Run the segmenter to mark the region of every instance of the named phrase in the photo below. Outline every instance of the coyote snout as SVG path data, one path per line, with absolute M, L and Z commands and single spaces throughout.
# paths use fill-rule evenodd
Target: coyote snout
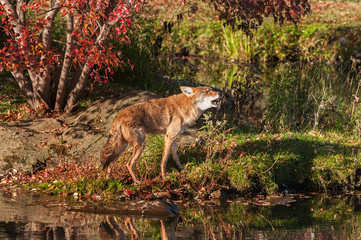
M 165 177 L 167 160 L 171 150 L 174 161 L 179 169 L 184 169 L 177 154 L 177 136 L 196 121 L 202 114 L 206 110 L 210 108 L 219 108 L 220 104 L 220 93 L 215 91 L 208 87 L 196 87 L 196 88 L 181 86 L 182 93 L 165 98 L 154 99 L 127 107 L 121 111 L 113 122 L 108 140 L 101 153 L 101 162 L 103 169 L 107 169 L 109 174 L 111 170 L 110 164 L 114 164 L 129 144 L 133 147 L 133 154 L 127 165 L 128 170 L 134 182 L 139 182 L 134 172 L 134 166 L 137 160 L 141 155 L 145 145 L 146 133 L 156 134 L 165 133 L 165 144 L 161 162 L 161 175 Z

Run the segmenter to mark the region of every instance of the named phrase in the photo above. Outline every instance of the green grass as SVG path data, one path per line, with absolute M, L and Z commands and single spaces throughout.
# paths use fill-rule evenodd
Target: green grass
M 253 36 L 249 39 L 242 31 L 232 31 L 229 26 L 224 26 L 217 18 L 217 14 L 202 3 L 198 5 L 198 11 L 193 13 L 185 14 L 182 22 L 174 24 L 171 32 L 162 35 L 162 47 L 158 58 L 168 59 L 160 69 L 163 75 L 215 85 L 223 86 L 227 80 L 229 84 L 235 79 L 243 81 L 246 76 L 235 77 L 235 66 L 243 63 L 256 65 L 258 70 L 262 70 L 264 64 L 276 64 L 288 61 L 306 61 L 312 63 L 328 64 L 338 62 L 344 63 L 349 60 L 351 56 L 358 58 L 358 53 L 361 48 L 361 32 L 359 23 L 361 19 L 360 8 L 360 3 L 350 2 L 317 1 L 311 3 L 312 13 L 304 17 L 298 25 L 287 23 L 282 26 L 277 25 L 270 19 L 265 19 L 264 24 L 252 32 Z M 173 59 L 175 55 L 182 53 L 185 48 L 191 57 L 187 63 L 179 66 L 179 60 Z M 267 72 L 261 71 L 263 83 L 267 82 Z M 167 13 L 170 17 L 172 12 Z
M 4 122 L 24 118 L 30 117 L 29 108 L 26 103 L 26 99 L 23 96 L 19 91 L 19 88 L 15 80 L 11 79 L 10 75 L 3 72 L 0 76 L 0 90 L 1 88 L 0 95 L 0 122 Z

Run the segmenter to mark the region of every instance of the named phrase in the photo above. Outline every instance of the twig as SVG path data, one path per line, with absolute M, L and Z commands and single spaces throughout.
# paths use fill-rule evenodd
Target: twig
M 271 227 L 273 232 L 275 232 L 275 230 L 271 222 L 263 215 L 259 213 L 257 214 L 262 217 L 264 220 L 268 222 L 268 223 Z
M 270 170 L 271 170 L 278 160 L 277 158 L 272 165 L 266 170 L 258 174 L 258 176 L 259 176 L 269 171 Z

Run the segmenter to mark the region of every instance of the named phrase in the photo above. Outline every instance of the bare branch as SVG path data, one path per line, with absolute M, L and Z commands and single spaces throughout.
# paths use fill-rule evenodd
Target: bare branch
M 23 24 L 25 23 L 25 12 L 21 9 L 23 5 L 24 1 L 25 0 L 18 0 L 16 6 L 16 12 L 18 16 L 19 20 L 20 23 Z
M 32 100 L 34 96 L 33 93 L 33 88 L 31 84 L 30 79 L 28 79 L 24 73 L 25 72 L 17 71 L 12 71 L 12 74 L 19 85 L 20 88 L 28 100 Z M 31 102 L 30 104 L 32 104 Z
M 70 93 L 69 98 L 68 100 L 65 108 L 65 112 L 71 112 L 78 102 L 80 98 L 86 87 L 86 83 L 88 79 L 88 77 L 92 69 L 88 64 L 85 64 L 82 70 L 81 74 L 77 83 L 74 88 Z
M 52 0 L 50 4 L 51 11 L 48 11 L 45 18 L 48 19 L 47 25 L 46 26 L 43 31 L 43 37 L 42 37 L 45 48 L 49 49 L 50 45 L 52 41 L 52 35 L 51 35 L 54 24 L 54 21 L 56 16 L 60 9 L 60 1 L 56 0 L 55 2 L 53 1 Z
M 5 9 L 8 13 L 9 11 L 10 10 L 13 14 L 13 15 L 17 20 L 18 18 L 18 17 L 17 13 L 14 8 L 12 4 L 7 0 L 0 0 L 0 3 L 3 5 L 5 5 Z

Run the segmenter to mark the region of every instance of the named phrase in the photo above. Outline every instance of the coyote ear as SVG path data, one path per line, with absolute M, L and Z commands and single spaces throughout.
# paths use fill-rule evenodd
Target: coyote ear
M 195 93 L 192 87 L 181 86 L 180 88 L 183 93 L 187 96 L 189 97 L 194 95 Z

